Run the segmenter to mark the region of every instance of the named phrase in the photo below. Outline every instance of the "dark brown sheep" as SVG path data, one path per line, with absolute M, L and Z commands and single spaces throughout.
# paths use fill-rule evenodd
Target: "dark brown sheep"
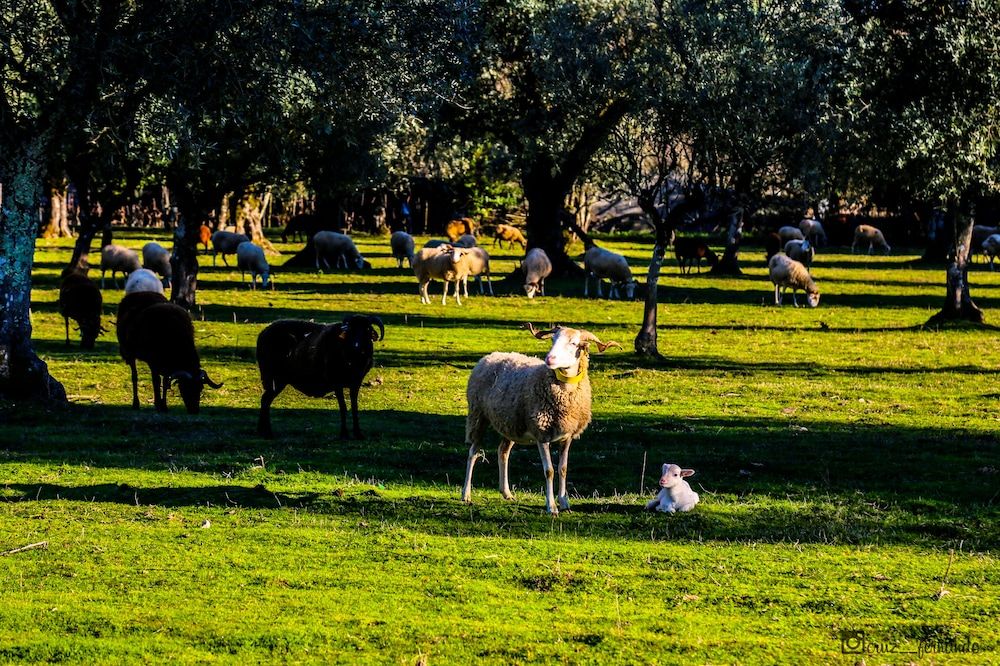
M 374 342 L 384 338 L 384 325 L 378 317 L 352 314 L 339 323 L 326 325 L 304 320 L 279 320 L 266 327 L 258 336 L 256 353 L 264 392 L 262 396 L 257 430 L 260 435 L 271 438 L 270 405 L 286 386 L 290 385 L 309 397 L 322 397 L 334 391 L 339 404 L 341 419 L 341 439 L 348 439 L 346 405 L 343 391 L 346 387 L 350 392 L 354 439 L 364 439 L 359 426 L 357 399 L 360 386 L 373 364 Z
M 168 302 L 162 294 L 151 292 L 137 292 L 125 296 L 119 304 L 117 324 L 117 332 L 121 356 L 131 368 L 133 408 L 139 409 L 136 360 L 145 361 L 151 370 L 154 390 L 154 405 L 158 411 L 167 411 L 166 395 L 171 383 L 176 381 L 187 411 L 193 415 L 199 412 L 201 392 L 206 384 L 215 389 L 223 386 L 212 381 L 201 367 L 194 341 L 194 328 L 187 310 Z
M 697 266 L 698 272 L 700 273 L 702 259 L 705 259 L 709 267 L 715 267 L 718 263 L 718 258 L 703 239 L 686 237 L 677 237 L 674 242 L 675 253 L 681 273 L 690 273 L 692 267 Z
M 96 338 L 105 331 L 100 322 L 103 304 L 102 295 L 96 284 L 86 275 L 85 271 L 75 268 L 68 268 L 63 271 L 59 297 L 59 310 L 65 321 L 66 335 L 66 345 L 70 345 L 69 322 L 72 318 L 78 325 L 81 335 L 81 349 L 94 349 Z

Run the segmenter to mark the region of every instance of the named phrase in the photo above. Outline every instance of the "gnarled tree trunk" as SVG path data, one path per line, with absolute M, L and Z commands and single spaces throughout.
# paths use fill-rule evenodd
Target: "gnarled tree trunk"
M 739 263 L 738 255 L 743 229 L 744 211 L 740 208 L 734 208 L 727 214 L 727 229 L 726 246 L 723 255 L 718 264 L 711 269 L 710 273 L 718 275 L 742 275 Z
M 946 270 L 946 298 L 942 309 L 928 320 L 927 325 L 935 326 L 954 321 L 969 321 L 975 323 L 984 323 L 984 312 L 972 301 L 968 279 L 968 265 L 974 222 L 974 217 L 968 205 L 963 202 L 950 207 L 952 214 L 952 227 L 954 231 L 954 241 L 952 255 Z
M 37 138 L 25 145 L 11 147 L 5 145 L 5 153 L 0 160 L 0 396 L 10 399 L 26 399 L 34 401 L 64 403 L 67 399 L 64 387 L 49 374 L 47 366 L 34 351 L 31 340 L 32 330 L 30 316 L 31 275 L 38 222 L 37 214 L 41 193 L 40 186 L 43 177 L 42 140 Z

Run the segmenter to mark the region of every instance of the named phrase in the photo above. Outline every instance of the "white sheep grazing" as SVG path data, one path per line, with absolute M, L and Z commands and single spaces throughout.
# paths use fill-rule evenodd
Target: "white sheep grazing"
M 101 249 L 101 289 L 105 289 L 105 273 L 110 270 L 113 282 L 116 288 L 119 286 L 115 277 L 116 272 L 122 272 L 126 277 L 133 272 L 141 268 L 139 256 L 136 251 L 117 244 L 108 244 Z
M 339 232 L 329 231 L 319 231 L 313 237 L 317 270 L 321 270 L 321 262 L 327 269 L 331 268 L 330 262 L 332 258 L 334 267 L 363 269 L 368 266 L 350 236 Z
M 783 253 L 778 253 L 772 257 L 769 263 L 769 273 L 770 279 L 775 286 L 775 305 L 782 305 L 783 289 L 792 288 L 793 305 L 798 308 L 795 291 L 802 288 L 806 293 L 808 307 L 815 307 L 819 304 L 820 295 L 815 283 L 809 273 L 807 268 L 801 263 L 792 259 Z
M 970 262 L 974 262 L 976 253 L 982 248 L 985 253 L 984 243 L 989 236 L 1000 233 L 1000 228 L 992 226 L 980 225 L 973 225 L 970 247 L 969 258 Z
M 682 469 L 677 464 L 663 464 L 659 485 L 661 489 L 656 498 L 646 503 L 647 510 L 655 510 L 668 513 L 683 512 L 690 511 L 699 501 L 699 494 L 692 490 L 685 478 L 693 475 L 695 471 L 691 469 Z
M 818 220 L 811 218 L 803 218 L 798 225 L 806 240 L 812 242 L 815 246 L 826 245 L 827 241 L 827 237 L 822 224 Z
M 235 254 L 236 250 L 240 243 L 251 241 L 250 238 L 243 234 L 220 230 L 213 233 L 211 237 L 213 262 L 213 267 L 216 263 L 216 255 L 221 254 L 223 259 L 224 265 L 229 266 L 225 255 Z
M 792 240 L 785 244 L 784 249 L 785 254 L 809 268 L 815 256 L 815 250 L 811 243 L 807 240 Z
M 468 267 L 466 276 L 462 283 L 465 297 L 468 297 L 468 289 L 467 285 L 469 277 L 475 277 L 479 286 L 480 294 L 484 294 L 484 290 L 482 276 L 485 275 L 490 295 L 493 296 L 494 294 L 490 277 L 489 258 L 489 254 L 482 248 L 477 246 L 469 247 L 465 255 L 464 260 Z
M 464 258 L 468 250 L 447 245 L 434 248 L 423 248 L 416 254 L 413 265 L 414 272 L 419 284 L 418 290 L 421 298 L 421 303 L 430 304 L 428 290 L 429 283 L 433 279 L 441 280 L 444 285 L 442 300 L 442 305 L 446 304 L 447 297 L 450 283 L 455 282 L 455 296 L 456 304 L 461 305 L 460 296 L 461 283 L 467 277 L 467 273 L 470 267 Z
M 397 261 L 397 267 L 402 268 L 404 259 L 408 260 L 408 264 L 412 269 L 415 253 L 415 243 L 413 237 L 408 233 L 404 231 L 395 231 L 390 238 L 390 244 L 392 255 Z
M 236 249 L 237 265 L 241 272 L 241 278 L 244 283 L 246 270 L 251 272 L 251 286 L 255 291 L 257 275 L 261 276 L 263 289 L 270 286 L 273 291 L 273 281 L 271 281 L 271 269 L 266 259 L 262 248 L 249 241 L 240 244 Z
M 466 248 L 471 248 L 477 246 L 477 242 L 475 236 L 468 234 L 464 234 L 457 239 L 453 244 L 455 247 Z
M 166 248 L 155 242 L 149 242 L 144 245 L 142 249 L 143 268 L 153 271 L 159 274 L 163 279 L 165 287 L 169 287 L 172 275 L 172 268 L 170 262 L 170 253 Z
M 552 263 L 542 248 L 534 248 L 527 253 L 521 265 L 524 272 L 525 278 L 524 288 L 529 299 L 533 298 L 536 294 L 540 294 L 544 296 L 544 280 L 552 271 Z
M 868 250 L 868 254 L 872 254 L 874 246 L 884 250 L 884 254 L 889 254 L 891 248 L 887 243 L 883 234 L 878 228 L 868 225 L 859 225 L 855 228 L 854 235 L 854 239 L 852 245 L 852 253 L 854 253 L 857 243 L 867 241 L 869 245 Z
M 591 276 L 595 277 L 597 282 L 597 298 L 603 297 L 601 284 L 603 279 L 608 279 L 611 284 L 609 291 L 609 298 L 618 298 L 620 294 L 619 289 L 624 289 L 625 297 L 630 300 L 634 297 L 636 282 L 633 278 L 627 261 L 625 257 L 595 245 L 591 245 L 584 254 L 585 279 L 584 296 L 588 296 L 589 281 Z
M 509 454 L 515 443 L 536 443 L 541 457 L 545 482 L 546 510 L 556 516 L 560 509 L 569 510 L 567 487 L 568 451 L 573 440 L 579 438 L 591 420 L 591 387 L 588 375 L 589 346 L 592 342 L 602 352 L 610 346 L 622 346 L 612 340 L 604 343 L 588 331 L 558 326 L 548 331 L 537 331 L 528 323 L 528 328 L 537 339 L 552 338 L 551 347 L 544 360 L 517 353 L 492 353 L 482 358 L 471 372 L 467 387 L 468 411 L 465 439 L 470 446 L 461 500 L 470 502 L 474 464 L 481 457 L 484 436 L 490 427 L 501 435 L 501 442 L 498 451 L 500 492 L 505 499 L 512 499 L 508 478 Z M 554 470 L 549 449 L 552 443 L 563 445 L 559 461 L 559 492 L 557 509 L 553 490 Z
M 982 242 L 981 247 L 989 262 L 991 271 L 994 270 L 994 261 L 997 256 L 1000 255 L 1000 234 L 993 234 L 989 236 Z
M 791 240 L 805 240 L 805 236 L 799 228 L 792 226 L 783 226 L 778 229 L 777 233 L 781 241 L 782 246 Z
M 153 292 L 164 296 L 164 287 L 160 278 L 153 271 L 143 268 L 134 271 L 129 275 L 126 281 L 124 290 L 126 295 L 139 292 Z

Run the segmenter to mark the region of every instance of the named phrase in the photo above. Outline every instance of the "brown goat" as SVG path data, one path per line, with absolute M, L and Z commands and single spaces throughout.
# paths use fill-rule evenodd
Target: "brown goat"
M 691 272 L 692 267 L 697 266 L 698 273 L 700 273 L 702 259 L 705 259 L 709 267 L 715 267 L 718 263 L 718 257 L 708 246 L 705 240 L 697 238 L 677 237 L 674 243 L 675 254 L 682 274 Z
M 494 234 L 494 246 L 499 242 L 502 249 L 503 247 L 503 241 L 507 241 L 511 249 L 514 243 L 520 244 L 522 248 L 526 248 L 527 242 L 523 234 L 518 228 L 505 224 L 498 224 Z

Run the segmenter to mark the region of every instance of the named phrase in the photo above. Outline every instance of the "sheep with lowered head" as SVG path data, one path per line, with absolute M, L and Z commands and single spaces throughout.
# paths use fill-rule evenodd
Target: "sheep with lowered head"
M 524 288 L 529 300 L 537 294 L 544 295 L 544 279 L 550 275 L 553 269 L 552 263 L 542 248 L 533 248 L 526 255 L 521 265 L 524 275 Z
M 1000 255 L 1000 234 L 992 234 L 985 239 L 981 244 L 982 250 L 988 259 L 991 271 L 994 269 L 994 262 L 997 256 Z
M 691 469 L 682 469 L 677 464 L 663 464 L 659 482 L 660 490 L 656 498 L 646 503 L 647 510 L 653 510 L 670 513 L 690 511 L 699 501 L 699 494 L 692 490 L 685 478 L 694 475 L 695 471 Z
M 430 304 L 428 289 L 430 281 L 435 279 L 444 282 L 442 305 L 446 305 L 450 282 L 455 284 L 455 296 L 456 304 L 461 305 L 460 294 L 461 284 L 467 277 L 470 266 L 464 259 L 469 250 L 448 245 L 444 245 L 436 248 L 423 248 L 416 254 L 413 264 L 414 273 L 418 281 L 418 289 L 421 299 L 421 303 Z
M 825 245 L 827 242 L 827 237 L 825 231 L 821 222 L 813 218 L 803 218 L 798 225 L 806 240 L 810 241 L 814 246 Z
M 271 281 L 271 268 L 266 260 L 263 249 L 252 242 L 247 241 L 239 245 L 236 252 L 237 266 L 241 272 L 241 278 L 245 283 L 245 275 L 246 271 L 251 271 L 251 286 L 255 291 L 257 275 L 261 276 L 263 289 L 270 286 L 273 291 L 273 281 Z
M 477 242 L 475 236 L 468 234 L 464 234 L 452 243 L 455 247 L 466 248 L 477 247 Z
M 781 241 L 782 246 L 790 240 L 804 240 L 805 238 L 804 234 L 799 228 L 792 226 L 783 226 L 778 229 L 777 233 Z
M 784 247 L 785 254 L 809 268 L 811 265 L 815 256 L 815 250 L 812 244 L 807 240 L 792 240 L 787 242 Z
M 703 258 L 709 267 L 715 267 L 719 262 L 718 256 L 709 247 L 704 239 L 690 237 L 677 237 L 674 242 L 675 255 L 681 272 L 690 274 L 692 267 L 696 266 L 699 274 Z
M 883 250 L 885 254 L 889 254 L 891 249 L 880 229 L 870 225 L 858 225 L 854 231 L 854 238 L 851 249 L 853 254 L 859 242 L 863 244 L 866 240 L 868 243 L 868 254 L 872 254 L 873 248 L 877 247 Z
M 130 274 L 125 284 L 125 294 L 130 294 L 140 292 L 151 292 L 163 295 L 164 291 L 163 283 L 160 279 L 153 271 L 144 268 L 135 271 Z
M 633 277 L 625 257 L 600 247 L 590 242 L 584 255 L 585 278 L 584 297 L 588 296 L 590 277 L 596 278 L 598 299 L 603 296 L 601 285 L 603 279 L 608 279 L 610 283 L 609 298 L 618 298 L 620 294 L 619 290 L 623 290 L 626 298 L 630 300 L 634 297 L 636 282 Z
M 122 272 L 126 277 L 134 271 L 141 267 L 138 253 L 136 251 L 120 245 L 110 244 L 101 248 L 101 289 L 105 289 L 105 273 L 110 270 L 113 282 L 117 289 L 118 284 L 115 276 L 116 272 Z
M 502 249 L 504 240 L 509 243 L 509 247 L 512 248 L 514 243 L 518 243 L 522 248 L 526 248 L 527 242 L 522 232 L 516 227 L 506 224 L 497 224 L 494 236 L 494 246 L 499 242 Z
M 229 266 L 226 256 L 236 253 L 237 248 L 241 243 L 250 241 L 249 237 L 243 234 L 220 230 L 212 234 L 211 241 L 213 248 L 213 267 L 216 263 L 216 255 L 221 254 L 223 259 L 224 265 Z
M 172 275 L 172 268 L 170 262 L 170 252 L 165 248 L 159 244 L 154 242 L 149 242 L 142 247 L 143 268 L 150 270 L 158 274 L 162 277 L 165 287 L 169 287 Z
M 769 277 L 774 285 L 775 305 L 782 305 L 783 291 L 792 288 L 793 306 L 798 307 L 797 301 L 795 297 L 795 291 L 800 289 L 806 292 L 808 307 L 816 307 L 820 299 L 819 291 L 808 270 L 803 264 L 792 259 L 783 253 L 778 253 L 772 257 L 769 263 Z
M 307 396 L 321 398 L 332 392 L 336 394 L 341 416 L 340 439 L 348 439 L 348 434 L 344 388 L 350 392 L 354 439 L 364 439 L 359 423 L 357 403 L 360 386 L 373 364 L 373 343 L 384 338 L 384 325 L 378 317 L 352 314 L 339 323 L 326 325 L 305 320 L 279 320 L 267 326 L 258 336 L 256 354 L 263 387 L 257 430 L 261 436 L 272 437 L 270 405 L 285 387 L 290 385 Z
M 321 265 L 327 269 L 331 269 L 331 260 L 334 267 L 342 267 L 346 269 L 355 269 L 359 270 L 371 268 L 370 263 L 366 261 L 360 253 L 351 237 L 343 233 L 331 231 L 319 231 L 313 237 L 313 241 L 316 259 L 317 270 L 321 270 Z
M 569 509 L 567 486 L 568 454 L 572 441 L 579 438 L 591 421 L 591 386 L 588 374 L 590 345 L 595 344 L 601 353 L 611 346 L 622 346 L 613 341 L 602 342 L 589 331 L 559 326 L 547 331 L 537 331 L 528 323 L 527 328 L 538 339 L 551 338 L 551 347 L 544 360 L 517 353 L 491 353 L 480 360 L 471 373 L 467 387 L 468 411 L 466 426 L 466 441 L 470 446 L 462 495 L 462 501 L 470 502 L 473 471 L 476 461 L 482 456 L 483 440 L 488 429 L 492 428 L 502 437 L 498 451 L 500 492 L 505 499 L 512 499 L 508 478 L 509 454 L 515 443 L 536 443 L 540 454 L 545 478 L 545 507 L 552 516 Z M 557 499 L 553 491 L 554 470 L 550 450 L 550 444 L 562 445 L 559 463 L 559 490 Z
M 78 325 L 81 336 L 81 349 L 94 349 L 96 338 L 104 331 L 100 322 L 103 303 L 101 291 L 87 275 L 88 266 L 66 268 L 62 273 L 58 304 L 60 313 L 65 319 L 66 345 L 70 345 L 69 322 L 72 318 Z
M 403 261 L 405 258 L 412 269 L 415 253 L 415 243 L 413 237 L 405 231 L 395 231 L 390 238 L 390 245 L 393 257 L 397 260 L 397 268 L 402 268 Z

